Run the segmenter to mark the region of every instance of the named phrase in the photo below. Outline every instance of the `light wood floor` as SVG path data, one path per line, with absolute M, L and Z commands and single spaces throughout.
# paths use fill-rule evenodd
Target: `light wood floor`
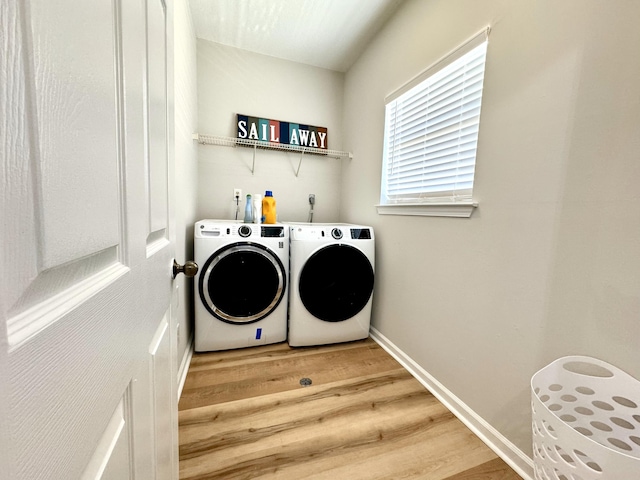
M 179 405 L 180 479 L 323 479 L 340 480 L 409 479 L 463 479 L 512 480 L 521 478 L 477 438 L 400 365 L 370 338 L 363 341 L 319 347 L 291 348 L 286 343 L 231 351 L 194 354 Z M 299 381 L 303 377 L 312 379 L 312 386 L 302 387 Z

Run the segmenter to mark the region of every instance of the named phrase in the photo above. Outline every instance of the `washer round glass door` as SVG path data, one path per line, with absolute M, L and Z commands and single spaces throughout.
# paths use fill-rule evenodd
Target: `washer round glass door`
M 286 280 L 285 268 L 279 258 L 265 246 L 249 242 L 238 242 L 224 247 L 214 253 L 204 265 L 199 281 L 199 291 L 201 300 L 208 311 L 217 318 L 230 324 L 246 324 L 258 321 L 267 316 L 277 307 L 285 294 Z
M 373 291 L 374 279 L 374 271 L 368 258 L 358 249 L 350 245 L 332 244 L 317 251 L 308 258 L 301 271 L 299 283 L 299 292 L 301 300 L 308 312 L 321 320 L 331 322 L 339 322 L 351 318 L 360 312 L 367 304 Z

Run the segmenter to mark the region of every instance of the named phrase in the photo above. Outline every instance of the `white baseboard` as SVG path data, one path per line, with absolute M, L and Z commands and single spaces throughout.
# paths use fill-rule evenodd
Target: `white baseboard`
M 194 336 L 192 335 L 188 343 L 180 365 L 178 377 L 179 381 L 178 383 L 177 400 L 180 400 L 181 395 L 187 375 L 190 364 L 194 351 Z
M 439 382 L 376 329 L 371 326 L 370 333 L 371 338 L 390 354 L 462 422 L 517 473 L 526 480 L 533 480 L 533 461 L 517 447 Z

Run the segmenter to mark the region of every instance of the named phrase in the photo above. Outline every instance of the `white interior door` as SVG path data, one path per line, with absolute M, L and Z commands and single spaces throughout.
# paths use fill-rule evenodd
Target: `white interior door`
M 14 479 L 139 478 L 177 478 L 177 419 L 175 369 L 175 334 L 171 324 L 172 218 L 169 193 L 172 182 L 171 127 L 172 10 L 171 0 L 106 0 L 79 1 L 20 0 L 0 5 L 0 35 L 4 50 L 0 58 L 0 107 L 3 167 L 1 174 L 2 294 L 0 298 L 1 422 L 2 477 Z

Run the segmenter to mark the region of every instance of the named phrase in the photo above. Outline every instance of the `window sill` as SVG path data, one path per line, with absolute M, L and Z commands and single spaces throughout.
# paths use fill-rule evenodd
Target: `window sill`
M 474 209 L 478 207 L 478 202 L 454 202 L 450 203 L 427 204 L 425 203 L 376 205 L 378 215 L 393 215 L 416 216 L 427 216 L 448 217 L 469 218 L 472 214 Z

